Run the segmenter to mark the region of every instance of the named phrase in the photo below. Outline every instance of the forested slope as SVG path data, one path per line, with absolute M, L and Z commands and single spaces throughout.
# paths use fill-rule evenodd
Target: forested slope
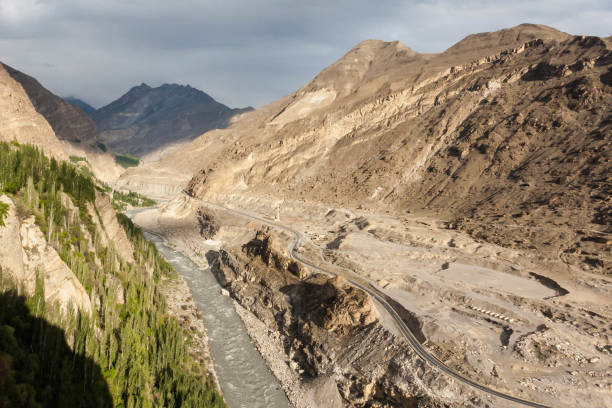
M 6 260 L 0 259 L 0 407 L 36 407 L 40 406 L 77 407 L 221 407 L 225 405 L 206 369 L 189 356 L 190 334 L 169 314 L 161 289 L 165 282 L 176 278 L 176 273 L 127 217 L 118 213 L 117 217 L 133 247 L 133 261 L 125 260 L 111 241 L 105 245 L 94 217 L 99 217 L 96 201 L 96 190 L 100 188 L 92 177 L 70 163 L 49 159 L 35 147 L 0 142 L 0 190 L 11 199 L 0 208 L 0 233 L 5 223 L 34 218 L 49 245 L 53 247 L 85 289 L 92 303 L 91 314 L 71 304 L 67 307 L 46 301 L 45 291 L 47 284 L 37 270 L 35 290 L 27 290 L 20 280 L 24 276 L 6 267 Z M 93 207 L 94 215 L 87 209 Z

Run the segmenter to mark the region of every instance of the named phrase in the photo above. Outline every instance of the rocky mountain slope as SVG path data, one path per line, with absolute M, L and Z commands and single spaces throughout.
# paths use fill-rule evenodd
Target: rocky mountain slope
M 422 55 L 397 42 L 364 41 L 298 91 L 240 118 L 228 128 L 207 132 L 192 142 L 165 150 L 142 167 L 125 172 L 119 184 L 168 196 L 186 189 L 164 205 L 135 217 L 140 225 L 165 237 L 189 256 L 209 264 L 237 308 L 258 348 L 296 406 L 506 406 L 502 401 L 473 398 L 474 389 L 464 389 L 418 358 L 384 307 L 344 281 L 319 274 L 318 267 L 352 278 L 381 292 L 427 351 L 455 372 L 498 391 L 550 406 L 610 406 L 610 332 L 610 253 L 610 167 L 611 67 L 610 39 L 569 35 L 545 26 L 523 25 L 509 29 L 470 36 L 443 53 Z M 301 263 L 291 256 L 293 250 L 308 263 Z M 186 186 L 184 174 L 196 174 Z
M 64 100 L 69 103 L 79 108 L 84 112 L 91 118 L 95 114 L 96 110 L 93 106 L 90 105 L 86 102 L 78 98 L 74 97 L 65 97 Z
M 96 124 L 81 110 L 45 89 L 37 80 L 6 65 L 3 65 L 5 69 L 15 81 L 19 82 L 29 97 L 37 112 L 44 116 L 51 126 L 59 139 L 68 141 L 72 143 L 81 144 L 89 148 L 96 149 L 95 143 L 99 136 Z
M 242 109 L 231 109 L 215 100 L 205 93 L 192 87 L 173 84 L 165 84 L 154 89 L 144 83 L 131 89 L 120 98 L 96 111 L 92 116 L 102 131 L 102 138 L 112 149 L 122 153 L 141 155 L 151 152 L 174 142 L 192 139 L 211 129 L 223 128 L 229 125 L 233 116 L 251 110 L 250 108 Z
M 187 187 L 190 194 L 202 198 L 228 197 L 233 194 L 298 199 L 393 212 L 428 211 L 476 237 L 508 247 L 539 250 L 566 263 L 609 274 L 610 268 L 609 226 L 610 222 L 610 120 L 612 113 L 612 57 L 609 38 L 574 36 L 543 26 L 526 24 L 496 32 L 471 35 L 440 54 L 420 54 L 397 42 L 364 41 L 293 94 L 246 115 L 226 130 L 210 132 L 183 147 L 167 153 L 161 161 L 124 175 L 123 184 L 146 187 L 145 175 L 159 174 L 158 187 L 165 174 L 197 172 Z M 167 185 L 177 184 L 167 177 Z
M 115 163 L 113 157 L 102 149 L 96 125 L 82 110 L 66 102 L 46 89 L 35 79 L 12 68 L 0 63 L 0 141 L 14 141 L 33 144 L 40 147 L 47 154 L 63 160 L 68 160 L 70 156 L 82 158 L 81 164 L 89 168 L 100 179 L 107 181 L 117 178 L 123 169 Z

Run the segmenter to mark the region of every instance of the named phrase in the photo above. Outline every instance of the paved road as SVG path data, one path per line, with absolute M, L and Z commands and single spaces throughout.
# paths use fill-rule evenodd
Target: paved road
M 490 395 L 525 406 L 540 408 L 549 408 L 548 406 L 526 400 L 507 394 L 500 392 L 478 383 L 455 372 L 448 367 L 423 347 L 395 310 L 386 300 L 386 295 L 370 284 L 362 284 L 352 279 L 346 279 L 350 284 L 361 289 L 377 300 L 387 311 L 394 320 L 401 332 L 417 354 L 439 372 L 443 373 L 463 383 Z M 301 245 L 302 237 L 300 233 L 292 228 L 266 219 L 210 202 L 201 201 L 209 206 L 218 208 L 248 219 L 251 219 L 278 229 L 284 230 L 294 235 L 296 239 L 289 253 L 293 259 L 307 266 L 312 269 L 335 277 L 337 274 L 316 265 L 302 258 L 298 255 L 297 250 Z

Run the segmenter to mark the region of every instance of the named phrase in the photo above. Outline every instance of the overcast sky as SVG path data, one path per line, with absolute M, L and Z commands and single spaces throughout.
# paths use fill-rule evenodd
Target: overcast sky
M 526 22 L 545 24 L 570 33 L 608 36 L 612 34 L 612 2 L 608 0 L 531 0 L 527 1 L 459 0 L 424 1 L 416 0 L 241 0 L 0 0 L 0 60 L 36 78 L 45 86 L 60 96 L 77 96 L 97 107 L 116 99 L 133 86 L 145 82 L 154 87 L 166 82 L 193 85 L 231 107 L 261 106 L 297 89 L 363 39 L 398 40 L 419 52 L 440 52 L 471 33 L 496 30 Z

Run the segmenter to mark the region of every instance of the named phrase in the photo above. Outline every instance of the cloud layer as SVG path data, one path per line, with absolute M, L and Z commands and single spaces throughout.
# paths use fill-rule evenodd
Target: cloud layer
M 199 0 L 0 0 L 0 60 L 39 79 L 44 85 L 61 96 L 76 95 L 97 106 L 110 102 L 135 85 L 145 82 L 153 86 L 166 82 L 189 84 L 202 90 L 231 107 L 260 106 L 295 90 L 363 39 L 398 40 L 419 52 L 440 52 L 471 33 L 496 30 L 526 22 L 545 24 L 573 34 L 612 35 L 612 4 L 608 1 L 590 0 L 584 1 L 552 0 L 503 2 L 482 0 L 453 1 L 387 0 L 370 1 L 364 0 L 313 0 L 301 2 L 285 0 L 225 1 Z

